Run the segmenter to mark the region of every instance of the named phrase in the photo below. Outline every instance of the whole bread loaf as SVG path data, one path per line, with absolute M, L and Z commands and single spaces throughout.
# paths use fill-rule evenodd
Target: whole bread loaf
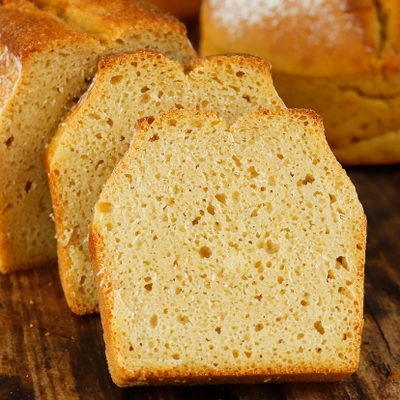
M 198 59 L 187 65 L 187 72 L 176 62 L 168 60 L 163 54 L 147 51 L 139 51 L 118 56 L 109 56 L 100 60 L 97 76 L 92 87 L 60 127 L 46 153 L 46 162 L 54 207 L 57 232 L 60 275 L 64 291 L 69 305 L 75 313 L 82 314 L 98 311 L 97 293 L 91 266 L 87 240 L 94 207 L 103 186 L 117 163 L 121 159 L 128 148 L 134 133 L 134 127 L 137 119 L 173 109 L 192 107 L 210 108 L 231 123 L 238 118 L 260 108 L 284 108 L 273 87 L 268 64 L 258 58 L 241 55 L 219 56 L 206 59 Z
M 170 57 L 184 63 L 196 56 L 187 40 L 184 26 L 174 18 L 141 1 L 97 2 L 88 1 L 66 7 L 62 13 L 58 8 L 60 16 L 38 10 L 32 3 L 14 0 L 0 7 L 0 271 L 5 273 L 47 264 L 56 261 L 56 248 L 54 223 L 49 218 L 52 208 L 44 161 L 45 146 L 49 143 L 59 123 L 88 87 L 96 69 L 98 57 L 109 52 L 129 49 L 134 50 L 141 47 L 154 48 L 164 52 Z
M 114 382 L 121 386 L 140 385 L 267 382 L 274 381 L 333 381 L 349 376 L 357 368 L 363 320 L 363 274 L 366 222 L 362 207 L 351 182 L 332 154 L 325 140 L 321 118 L 310 110 L 260 110 L 238 120 L 230 126 L 211 111 L 189 110 L 174 111 L 139 121 L 132 145 L 107 182 L 95 207 L 89 242 L 98 291 L 109 367 Z
M 278 92 L 288 107 L 300 107 L 313 109 L 323 117 L 328 141 L 339 161 L 345 164 L 365 164 L 396 163 L 400 161 L 400 56 L 398 50 L 400 46 L 400 9 L 398 0 L 309 0 L 305 1 L 289 0 L 232 0 L 204 0 L 201 19 L 201 55 L 208 55 L 223 52 L 246 52 L 260 56 L 272 63 L 274 81 Z

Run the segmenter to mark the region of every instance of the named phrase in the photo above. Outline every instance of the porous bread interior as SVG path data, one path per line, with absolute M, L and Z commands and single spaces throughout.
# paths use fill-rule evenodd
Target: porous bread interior
M 321 121 L 311 113 L 293 109 L 255 113 L 236 122 L 231 128 L 210 112 L 181 112 L 169 113 L 140 127 L 132 147 L 113 173 L 96 204 L 90 239 L 98 288 L 100 294 L 108 360 L 113 378 L 120 385 L 135 385 L 147 380 L 153 384 L 169 376 L 189 382 L 199 376 L 233 376 L 232 382 L 240 382 L 240 375 L 268 375 L 313 373 L 351 373 L 357 367 L 362 325 L 363 264 L 365 245 L 365 218 L 353 186 L 325 144 Z
M 221 57 L 195 61 L 191 66 L 191 70 L 187 75 L 178 63 L 170 61 L 160 53 L 140 51 L 118 57 L 107 57 L 100 66 L 98 78 L 86 98 L 71 114 L 60 129 L 47 153 L 47 162 L 55 212 L 59 250 L 59 264 L 63 286 L 69 305 L 74 312 L 81 314 L 97 311 L 98 299 L 90 261 L 87 239 L 94 206 L 103 186 L 117 163 L 125 153 L 133 136 L 136 119 L 174 109 L 191 107 L 210 108 L 231 123 L 238 118 L 260 108 L 275 108 L 284 107 L 273 87 L 267 64 L 256 58 L 239 56 Z
M 1 228 L 0 239 L 1 256 L 0 261 L 0 271 L 5 272 L 46 264 L 50 261 L 56 262 L 56 247 L 54 223 L 49 217 L 52 211 L 52 207 L 46 171 L 44 167 L 45 147 L 50 142 L 59 122 L 64 118 L 70 108 L 89 85 L 89 80 L 94 74 L 98 50 L 93 42 L 77 43 L 71 48 L 67 43 L 41 52 L 22 65 L 4 46 L 1 56 L 3 66 L 0 70 L 4 91 L 1 103 L 0 133 L 2 138 L 0 146 L 0 179 L 1 195 L 0 224 Z
M 2 188 L 0 195 L 0 250 L 0 270 L 5 273 L 47 264 L 56 261 L 56 249 L 54 224 L 49 217 L 52 211 L 44 162 L 44 150 L 52 138 L 58 124 L 87 88 L 94 75 L 97 56 L 112 51 L 134 50 L 140 47 L 155 47 L 170 57 L 185 62 L 196 55 L 188 44 L 184 30 L 174 29 L 179 22 L 172 20 L 172 28 L 160 12 L 153 25 L 147 30 L 142 27 L 137 31 L 127 23 L 129 33 L 121 39 L 105 42 L 78 29 L 72 29 L 63 23 L 54 24 L 54 36 L 46 31 L 49 14 L 36 10 L 31 3 L 22 1 L 9 1 L 6 7 L 28 15 L 26 20 L 30 26 L 40 34 L 48 33 L 42 45 L 35 43 L 38 48 L 22 56 L 22 61 L 6 50 L 15 46 L 15 51 L 22 51 L 20 47 L 32 44 L 24 42 L 24 38 L 29 36 L 29 29 L 23 24 L 10 27 L 10 32 L 18 32 L 16 43 L 2 43 L 0 59 L 0 83 L 3 91 L 0 96 L 1 118 L 0 133 L 2 138 L 0 146 L 0 184 Z M 71 31 L 75 32 L 75 39 L 64 34 Z M 113 15 L 117 25 L 121 15 Z

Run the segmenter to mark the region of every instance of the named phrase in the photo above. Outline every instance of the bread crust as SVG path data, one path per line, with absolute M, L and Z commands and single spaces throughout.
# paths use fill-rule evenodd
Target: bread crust
M 356 257 L 355 286 L 355 299 L 358 303 L 354 313 L 355 339 L 350 360 L 344 368 L 335 367 L 334 364 L 315 367 L 299 366 L 275 368 L 261 365 L 250 372 L 239 368 L 204 367 L 200 368 L 179 368 L 163 369 L 162 364 L 143 366 L 139 372 L 132 373 L 119 363 L 117 332 L 113 329 L 112 318 L 116 291 L 112 284 L 110 277 L 113 266 L 109 264 L 106 247 L 103 241 L 101 220 L 96 213 L 90 228 L 89 246 L 98 292 L 109 368 L 114 382 L 121 387 L 140 385 L 178 385 L 246 383 L 281 382 L 333 382 L 349 376 L 357 369 L 363 319 L 363 285 L 366 233 L 366 219 L 361 204 L 357 201 L 356 212 L 352 217 L 358 228 L 358 233 L 354 241 L 355 248 L 350 250 Z M 263 116 L 272 117 L 281 114 L 290 114 L 294 118 L 301 118 L 315 128 L 316 137 L 311 139 L 319 143 L 320 155 L 325 165 L 330 165 L 350 193 L 357 199 L 355 188 L 332 153 L 325 139 L 322 119 L 311 110 L 261 110 L 239 120 L 230 127 L 231 131 L 252 121 L 258 122 Z M 154 120 L 153 116 L 138 121 L 135 139 L 126 155 L 115 169 L 104 188 L 98 203 L 111 199 L 114 193 L 118 193 L 118 181 L 119 175 L 126 173 L 128 165 L 134 165 L 137 152 L 145 148 L 149 138 L 147 131 Z M 205 118 L 216 118 L 215 113 L 205 110 L 180 110 L 161 114 L 157 119 L 164 122 L 184 116 Z
M 118 1 L 108 0 L 34 0 L 38 5 L 52 11 L 68 22 L 77 26 L 85 31 L 98 37 L 112 50 L 120 45 L 122 51 L 127 50 L 125 40 L 142 35 L 146 35 L 150 32 L 155 32 L 161 35 L 169 36 L 178 43 L 183 51 L 182 64 L 197 56 L 187 38 L 187 31 L 185 25 L 171 15 L 162 11 L 155 6 L 142 0 L 122 0 Z
M 76 42 L 97 42 L 96 38 L 84 32 L 80 29 L 64 22 L 55 17 L 38 10 L 30 3 L 24 0 L 15 0 L 0 7 L 0 39 L 2 44 L 23 64 L 31 57 L 35 57 L 42 51 L 58 45 L 67 45 Z

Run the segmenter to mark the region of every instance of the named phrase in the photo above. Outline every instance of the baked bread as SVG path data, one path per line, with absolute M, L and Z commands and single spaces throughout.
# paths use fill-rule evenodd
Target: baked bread
M 86 32 L 97 36 L 108 53 L 120 53 L 126 51 L 140 49 L 149 49 L 165 53 L 167 57 L 179 61 L 183 65 L 191 59 L 195 58 L 196 54 L 187 38 L 185 26 L 172 16 L 162 11 L 158 8 L 142 0 L 33 0 L 38 6 L 66 21 L 79 27 Z
M 82 314 L 98 311 L 98 299 L 90 261 L 87 239 L 94 206 L 103 186 L 117 163 L 125 153 L 133 136 L 136 119 L 177 108 L 197 107 L 214 109 L 217 114 L 230 122 L 261 107 L 268 108 L 285 107 L 276 93 L 270 76 L 269 65 L 258 58 L 240 55 L 220 56 L 207 59 L 198 59 L 187 65 L 187 74 L 177 62 L 171 61 L 161 54 L 149 51 L 138 52 L 106 57 L 100 60 L 97 76 L 90 90 L 61 125 L 46 153 L 46 162 L 54 208 L 57 231 L 59 264 L 61 280 L 68 304 L 75 313 Z
M 45 146 L 49 143 L 59 123 L 88 87 L 96 69 L 98 56 L 113 50 L 128 49 L 134 50 L 140 47 L 155 47 L 183 63 L 196 56 L 186 38 L 184 26 L 172 17 L 141 3 L 135 8 L 131 0 L 132 11 L 110 8 L 107 13 L 103 8 L 109 3 L 99 2 L 97 14 L 88 6 L 93 2 L 83 2 L 80 16 L 92 17 L 97 22 L 105 21 L 109 32 L 117 32 L 113 37 L 92 30 L 96 35 L 89 34 L 78 27 L 63 21 L 57 16 L 40 11 L 28 2 L 14 0 L 0 7 L 0 200 L 0 271 L 6 273 L 56 262 L 56 245 L 54 224 L 49 217 L 52 211 L 51 201 L 44 161 Z M 115 23 L 107 22 L 112 12 Z M 100 15 L 97 20 L 94 15 Z
M 400 161 L 400 58 L 400 8 L 397 0 L 362 0 L 356 1 L 336 0 L 302 1 L 290 0 L 274 1 L 270 0 L 250 1 L 205 0 L 201 18 L 201 54 L 206 55 L 224 52 L 247 52 L 268 60 L 273 66 L 273 77 L 278 92 L 288 107 L 301 107 L 313 109 L 323 117 L 328 141 L 339 161 L 345 164 L 365 164 L 396 163 Z
M 230 127 L 211 111 L 187 110 L 169 112 L 157 118 L 146 118 L 138 122 L 135 138 L 132 145 L 107 182 L 96 205 L 90 232 L 89 244 L 98 291 L 109 368 L 114 382 L 120 386 L 173 384 L 246 383 L 280 381 L 334 381 L 348 376 L 357 369 L 363 319 L 363 273 L 366 223 L 364 213 L 353 186 L 326 144 L 321 118 L 310 110 L 259 110 L 237 121 Z
M 167 12 L 169 12 L 181 20 L 188 21 L 197 16 L 200 8 L 201 0 L 187 0 L 184 2 L 180 0 L 150 0 L 148 2 Z M 69 0 L 32 0 L 40 7 L 53 7 L 59 12 L 65 9 L 67 4 L 75 4 L 79 7 L 79 3 L 103 4 L 107 2 L 108 6 L 119 8 L 122 3 L 125 7 L 130 7 L 130 5 L 125 2 L 123 3 L 119 0 L 93 0 L 87 1 L 77 0 L 73 1 Z M 135 0 L 127 0 L 132 4 L 139 3 Z M 82 4 L 83 8 L 87 5 Z

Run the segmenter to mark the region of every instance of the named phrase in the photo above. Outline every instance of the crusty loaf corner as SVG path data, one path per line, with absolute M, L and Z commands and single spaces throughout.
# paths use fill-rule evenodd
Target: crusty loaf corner
M 366 220 L 353 186 L 326 144 L 321 118 L 307 110 L 261 110 L 240 119 L 230 127 L 210 111 L 180 110 L 139 121 L 132 145 L 107 182 L 96 206 L 90 233 L 89 244 L 98 291 L 109 366 L 114 382 L 121 386 L 144 385 L 289 381 L 334 381 L 350 375 L 357 368 L 363 320 L 363 274 Z
M 136 119 L 174 109 L 191 107 L 210 108 L 231 123 L 239 117 L 261 108 L 279 108 L 284 107 L 272 84 L 269 64 L 255 57 L 239 55 L 227 55 L 195 60 L 187 66 L 186 74 L 178 63 L 169 60 L 162 54 L 144 50 L 133 53 L 105 57 L 100 61 L 97 76 L 91 89 L 60 127 L 47 151 L 46 162 L 54 206 L 57 231 L 60 274 L 68 304 L 75 313 L 82 314 L 97 311 L 98 300 L 91 266 L 87 240 L 94 207 L 102 188 L 115 166 L 125 153 L 133 136 Z
M 162 11 L 156 7 L 142 0 L 84 0 L 34 0 L 39 6 L 55 13 L 64 20 L 79 27 L 86 32 L 98 36 L 108 52 L 119 53 L 125 51 L 140 49 L 149 49 L 165 53 L 169 58 L 177 60 L 183 65 L 197 56 L 188 39 L 185 25 L 172 16 Z

